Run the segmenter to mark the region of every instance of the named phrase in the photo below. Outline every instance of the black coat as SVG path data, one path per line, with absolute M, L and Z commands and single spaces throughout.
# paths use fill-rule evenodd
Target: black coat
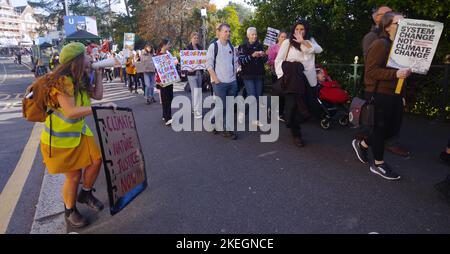
M 241 73 L 241 78 L 245 80 L 256 79 L 264 79 L 264 65 L 267 61 L 267 56 L 263 57 L 255 58 L 251 56 L 254 52 L 259 51 L 264 51 L 263 45 L 258 42 L 253 43 L 255 44 L 251 44 L 247 43 L 240 45 L 238 49 L 238 60 L 242 68 Z
M 305 75 L 304 74 L 304 67 L 302 63 L 298 62 L 294 62 L 284 61 L 282 64 L 282 68 L 283 74 L 281 82 L 281 86 L 285 93 L 292 93 L 304 95 L 306 92 L 306 86 L 309 85 Z

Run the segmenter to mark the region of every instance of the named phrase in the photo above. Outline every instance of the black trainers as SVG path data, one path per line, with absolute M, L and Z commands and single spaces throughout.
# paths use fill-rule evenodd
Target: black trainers
M 74 228 L 81 228 L 86 226 L 90 224 L 89 223 L 79 212 L 75 206 L 74 208 L 70 209 L 65 208 L 65 218 L 66 224 Z
M 84 203 L 85 204 L 89 207 L 97 211 L 101 211 L 104 207 L 101 201 L 100 201 L 95 197 L 93 196 L 92 191 L 95 191 L 95 189 L 91 189 L 90 191 L 86 191 L 82 189 L 79 194 L 78 197 L 77 201 L 80 203 Z
M 381 176 L 382 177 L 388 180 L 398 180 L 402 177 L 401 176 L 394 172 L 387 163 L 383 163 L 383 164 L 376 166 L 378 165 L 374 165 L 370 166 L 370 171 Z
M 352 145 L 356 153 L 357 157 L 362 163 L 367 164 L 369 160 L 368 159 L 368 148 L 366 148 L 362 147 L 361 143 L 362 142 L 356 139 L 355 139 L 352 141 Z

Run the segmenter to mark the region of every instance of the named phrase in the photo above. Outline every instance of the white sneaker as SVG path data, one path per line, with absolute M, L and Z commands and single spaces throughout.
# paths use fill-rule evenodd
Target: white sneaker
M 245 114 L 243 112 L 239 112 L 238 115 L 238 122 L 242 124 L 245 120 Z
M 171 118 L 170 120 L 169 120 L 164 124 L 167 126 L 171 125 L 173 121 Z
M 194 112 L 194 118 L 199 119 L 201 119 L 203 117 L 201 113 L 199 112 Z
M 264 126 L 262 123 L 256 120 L 252 121 L 252 124 L 257 126 L 260 127 Z

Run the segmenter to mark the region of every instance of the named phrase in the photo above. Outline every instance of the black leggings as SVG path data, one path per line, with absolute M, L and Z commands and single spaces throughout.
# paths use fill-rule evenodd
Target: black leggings
M 137 88 L 138 86 L 136 78 L 136 74 L 127 74 L 128 78 L 128 83 L 130 92 L 134 91 L 133 90 L 133 84 L 135 88 L 134 89 L 137 93 Z
M 364 140 L 370 147 L 371 145 L 373 155 L 375 160 L 379 161 L 383 161 L 385 145 L 385 141 L 394 136 L 398 133 L 401 126 L 403 110 L 403 102 L 401 96 L 393 95 L 377 94 L 375 97 L 375 117 L 374 126 L 368 137 Z M 368 101 L 371 98 L 372 94 L 366 92 L 365 97 Z
M 161 87 L 160 91 L 161 95 L 162 107 L 163 113 L 163 117 L 166 122 L 171 119 L 172 119 L 171 110 L 171 105 L 173 98 L 173 85 L 168 85 L 170 86 L 162 87 Z

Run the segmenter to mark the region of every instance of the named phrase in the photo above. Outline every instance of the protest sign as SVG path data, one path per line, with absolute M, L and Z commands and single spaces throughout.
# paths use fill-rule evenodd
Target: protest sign
M 434 56 L 443 28 L 443 24 L 439 22 L 428 21 L 424 20 L 406 19 L 399 20 L 397 31 L 389 57 L 387 66 L 398 69 L 405 68 L 411 68 L 412 72 L 420 74 L 427 74 Z
M 118 108 L 115 110 L 111 107 L 103 107 L 93 106 L 93 111 L 97 132 L 101 147 L 103 163 L 105 169 L 110 207 L 110 213 L 113 215 L 117 213 L 129 203 L 141 192 L 147 187 L 147 178 L 145 168 L 145 163 L 140 143 L 132 110 L 128 108 Z
M 410 68 L 413 73 L 423 74 L 427 74 L 432 62 L 443 28 L 443 24 L 439 22 L 410 19 L 403 19 L 398 22 L 397 30 L 387 63 L 387 67 L 390 67 L 398 69 L 405 68 Z M 397 85 L 395 93 L 400 95 L 404 79 L 400 79 Z
M 205 50 L 181 50 L 180 52 L 180 56 L 181 70 L 193 71 L 196 70 L 205 70 L 206 68 L 206 57 L 207 51 Z
M 277 43 L 277 40 L 280 33 L 280 30 L 275 29 L 270 27 L 268 27 L 266 36 L 264 41 L 263 44 L 270 47 L 271 46 Z
M 135 34 L 133 33 L 124 33 L 124 48 L 129 50 L 132 51 L 134 50 L 135 38 Z
M 160 78 L 161 82 L 160 86 L 163 86 L 174 83 L 180 81 L 180 78 L 178 72 L 174 63 L 174 60 L 171 54 L 164 54 L 162 55 L 156 56 L 152 58 L 157 72 Z

